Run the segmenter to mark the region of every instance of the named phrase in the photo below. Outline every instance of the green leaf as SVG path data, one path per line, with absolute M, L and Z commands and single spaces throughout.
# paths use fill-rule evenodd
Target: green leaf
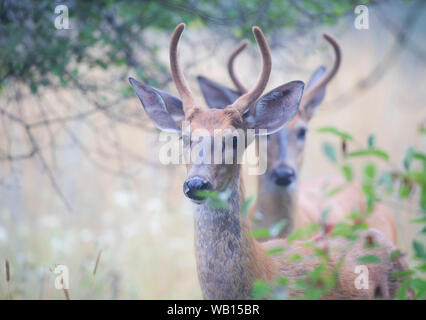
M 364 174 L 367 179 L 369 179 L 374 180 L 374 179 L 376 175 L 376 169 L 374 164 L 370 163 L 369 163 L 365 165 L 364 170 Z
M 271 293 L 271 288 L 265 281 L 259 280 L 254 280 L 252 291 L 253 299 L 257 300 L 265 298 Z
M 409 278 L 405 278 L 403 282 L 398 290 L 396 297 L 399 300 L 403 300 L 407 299 L 406 293 L 409 288 L 411 281 L 411 279 Z
M 368 137 L 368 148 L 373 149 L 375 148 L 375 136 L 374 134 L 370 134 Z
M 367 238 L 366 241 L 364 243 L 363 248 L 366 249 L 380 248 L 380 244 L 378 242 L 374 241 L 369 241 Z
M 225 191 L 221 192 L 205 190 L 200 190 L 196 192 L 196 195 L 203 198 L 207 198 L 211 199 L 210 203 L 209 204 L 212 208 L 219 209 L 228 209 L 229 207 L 227 201 L 230 195 L 230 191 Z
M 287 239 L 289 242 L 290 243 L 296 240 L 304 238 L 308 238 L 312 236 L 314 233 L 318 231 L 319 227 L 319 225 L 314 223 L 311 223 L 302 229 L 298 229 L 293 231 L 287 238 Z
M 426 185 L 426 171 L 410 171 L 405 174 L 405 176 L 406 178 L 415 182 L 422 186 L 425 185 Z
M 315 248 L 314 253 L 315 256 L 322 258 L 324 258 L 324 259 L 328 257 L 328 255 L 327 251 L 324 250 L 319 248 Z
M 301 254 L 297 253 L 296 253 L 292 255 L 287 259 L 291 262 L 301 261 L 302 259 L 302 258 Z
M 412 270 L 404 270 L 402 271 L 396 272 L 391 274 L 391 278 L 403 278 L 411 276 L 415 274 L 416 273 Z
M 289 282 L 287 278 L 283 277 L 279 277 L 276 279 L 276 283 L 281 286 L 287 286 Z
M 361 257 L 356 260 L 360 263 L 371 264 L 376 264 L 381 263 L 381 259 L 378 257 L 374 255 L 365 255 Z
M 363 213 L 356 211 L 352 211 L 347 217 L 348 219 L 353 220 L 362 220 L 366 218 L 366 217 L 365 213 Z
M 335 224 L 332 230 L 331 236 L 334 237 L 343 237 L 348 239 L 353 240 L 357 239 L 357 236 L 355 232 L 356 230 L 355 226 L 351 224 L 341 222 Z
M 421 272 L 426 272 L 426 263 L 423 264 L 418 266 L 415 268 Z
M 425 154 L 421 152 L 414 152 L 413 157 L 414 158 L 420 160 L 424 162 L 426 162 L 426 154 Z
M 252 230 L 250 233 L 251 236 L 257 238 L 266 238 L 270 236 L 269 231 L 268 229 L 254 229 L 256 230 Z
M 254 198 L 255 197 L 251 196 L 246 199 L 245 200 L 242 205 L 241 210 L 244 216 L 246 216 L 250 207 L 251 203 L 253 202 Z
M 415 278 L 411 280 L 411 287 L 413 287 L 416 291 L 415 299 L 422 300 L 424 300 L 426 297 L 426 280 L 418 278 Z
M 410 195 L 410 193 L 411 189 L 409 185 L 405 183 L 403 183 L 400 187 L 399 192 L 399 196 L 401 199 L 406 198 Z
M 362 187 L 362 189 L 364 193 L 368 198 L 373 199 L 375 198 L 374 186 L 370 184 L 363 184 Z
M 426 252 L 423 244 L 415 240 L 414 240 L 412 245 L 415 252 L 417 258 L 424 259 L 426 259 Z
M 340 185 L 342 186 L 338 186 L 334 188 L 328 192 L 327 192 L 326 196 L 329 197 L 331 197 L 337 194 L 343 190 L 345 189 L 346 185 Z
M 303 230 L 299 229 L 294 231 L 288 236 L 288 240 L 290 243 L 294 241 L 295 240 L 301 239 L 302 238 L 304 234 Z
M 30 89 L 32 93 L 37 93 L 38 89 L 38 87 L 36 83 L 32 82 L 30 84 Z
M 330 212 L 331 212 L 331 208 L 329 207 L 325 209 L 321 212 L 320 219 L 321 223 L 324 223 L 325 224 L 327 220 L 327 218 Z
M 426 223 L 426 217 L 422 218 L 413 219 L 410 221 L 413 223 Z
M 308 300 L 319 300 L 323 294 L 324 293 L 322 289 L 321 291 L 321 288 L 313 287 L 309 288 L 305 293 L 305 298 Z
M 209 204 L 212 208 L 219 209 L 229 209 L 229 207 L 227 203 L 223 201 L 216 199 L 212 199 L 210 203 Z
M 344 175 L 347 182 L 351 182 L 353 179 L 353 171 L 351 166 L 347 165 L 343 165 L 341 169 Z
M 324 154 L 328 157 L 331 162 L 335 163 L 337 162 L 337 158 L 335 150 L 333 146 L 329 143 L 325 142 L 324 144 L 323 142 L 323 150 Z
M 363 150 L 359 150 L 352 152 L 346 154 L 345 157 L 349 158 L 363 156 L 376 156 L 385 160 L 387 160 L 389 159 L 389 155 L 384 151 L 379 149 L 367 149 Z
M 285 250 L 281 247 L 275 247 L 277 248 L 273 248 L 267 251 L 267 254 L 270 255 L 275 255 L 280 254 Z
M 403 161 L 404 168 L 407 170 L 409 170 L 410 166 L 414 156 L 415 151 L 414 150 L 411 146 L 408 150 L 407 148 L 406 154 Z
M 398 250 L 393 250 L 390 255 L 389 258 L 391 260 L 393 260 L 403 256 L 402 252 L 401 251 L 397 249 Z
M 393 184 L 393 177 L 392 173 L 388 172 L 383 172 L 378 181 L 379 186 L 380 185 L 384 185 L 386 188 L 386 192 L 391 193 L 393 190 L 394 185 Z
M 353 138 L 349 133 L 341 131 L 333 127 L 323 127 L 319 129 L 318 128 L 317 132 L 324 133 L 329 133 L 339 137 L 345 140 L 353 140 Z
M 126 86 L 122 88 L 121 91 L 122 96 L 125 98 L 132 96 L 133 93 L 134 95 L 134 92 L 131 86 Z
M 273 225 L 269 228 L 269 233 L 271 237 L 277 237 L 280 233 L 285 227 L 287 224 L 287 220 L 285 219 L 283 219 Z
M 297 279 L 294 283 L 294 287 L 297 289 L 301 289 L 301 290 L 305 291 L 308 286 L 307 282 L 305 280 L 301 279 Z
M 217 199 L 219 198 L 219 193 L 215 191 L 201 190 L 200 190 L 196 192 L 196 195 L 200 197 L 206 198 Z

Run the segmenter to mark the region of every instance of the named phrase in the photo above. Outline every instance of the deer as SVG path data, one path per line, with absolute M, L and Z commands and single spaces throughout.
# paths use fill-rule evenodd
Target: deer
M 291 121 L 282 129 L 276 133 L 268 136 L 267 155 L 267 169 L 264 175 L 258 177 L 258 195 L 255 204 L 249 213 L 256 228 L 267 228 L 284 219 L 287 223 L 278 236 L 286 236 L 296 228 L 300 228 L 310 223 L 321 224 L 325 229 L 330 231 L 335 224 L 343 221 L 353 211 L 366 212 L 366 201 L 359 185 L 354 182 L 350 183 L 340 192 L 328 199 L 321 194 L 322 187 L 327 184 L 329 191 L 342 185 L 346 182 L 336 177 L 323 177 L 315 178 L 305 182 L 298 186 L 297 178 L 302 166 L 308 125 L 325 96 L 325 88 L 338 72 L 341 59 L 341 49 L 336 39 L 329 34 L 324 33 L 323 37 L 332 46 L 334 53 L 334 60 L 331 68 L 327 73 L 324 66 L 318 67 L 311 76 L 309 80 L 297 113 Z M 235 71 L 234 64 L 235 59 L 249 43 L 244 39 L 234 50 L 231 54 L 227 65 L 229 75 L 237 90 L 233 90 L 202 76 L 197 77 L 202 93 L 207 104 L 211 108 L 219 108 L 231 103 L 248 91 L 238 78 Z M 369 227 L 378 229 L 396 245 L 397 239 L 396 224 L 391 210 L 386 206 L 380 203 L 376 203 L 372 214 L 367 215 L 366 221 Z M 329 209 L 326 220 L 321 214 Z
M 252 286 L 256 279 L 273 282 L 276 277 L 283 276 L 294 281 L 313 269 L 319 262 L 315 259 L 308 259 L 302 262 L 290 262 L 287 255 L 291 252 L 301 252 L 307 257 L 306 249 L 302 240 L 289 243 L 283 239 L 276 239 L 261 243 L 251 235 L 248 221 L 241 213 L 240 165 L 236 159 L 241 153 L 231 152 L 231 162 L 211 163 L 205 160 L 206 152 L 193 152 L 195 159 L 191 161 L 185 161 L 187 176 L 183 184 L 183 193 L 193 204 L 195 254 L 198 277 L 204 299 L 251 299 Z M 133 78 L 128 78 L 147 115 L 158 129 L 168 132 L 175 132 L 182 137 L 185 158 L 193 149 L 208 150 L 213 139 L 224 143 L 216 145 L 222 153 L 222 159 L 227 156 L 225 147 L 229 141 L 234 149 L 234 137 L 252 130 L 257 134 L 271 134 L 280 130 L 295 114 L 302 98 L 304 83 L 300 81 L 292 81 L 282 85 L 262 95 L 270 76 L 272 65 L 270 50 L 261 29 L 256 26 L 252 28 L 262 59 L 262 68 L 256 84 L 247 92 L 226 107 L 215 109 L 201 108 L 194 96 L 185 78 L 178 59 L 178 45 L 186 24 L 180 23 L 175 29 L 171 37 L 169 51 L 170 66 L 172 78 L 180 98 L 164 91 L 139 82 Z M 359 237 L 359 241 L 349 249 L 341 250 L 348 242 L 343 238 L 330 240 L 327 244 L 333 253 L 330 264 L 334 266 L 345 257 L 339 270 L 339 280 L 327 298 L 346 299 L 373 299 L 378 293 L 385 298 L 393 298 L 401 283 L 400 279 L 390 279 L 390 274 L 406 268 L 404 259 L 400 256 L 389 261 L 388 256 L 396 247 L 379 232 L 374 230 L 365 230 Z M 356 259 L 366 254 L 374 254 L 380 257 L 384 263 L 372 265 L 369 269 L 369 289 L 357 290 L 354 286 Z M 200 196 L 200 192 L 215 192 L 227 194 L 224 207 L 214 206 L 212 197 Z M 267 255 L 268 250 L 276 247 L 287 248 L 283 252 L 276 255 Z M 368 238 L 377 242 L 377 246 L 365 248 L 362 242 Z M 200 128 L 203 133 L 200 138 L 193 135 Z M 246 147 L 253 139 L 246 139 L 242 146 Z M 295 290 L 292 295 L 301 294 Z

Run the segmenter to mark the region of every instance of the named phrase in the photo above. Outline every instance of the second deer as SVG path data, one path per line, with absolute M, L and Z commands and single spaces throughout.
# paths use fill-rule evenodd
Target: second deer
M 318 178 L 305 182 L 298 186 L 298 177 L 303 161 L 305 142 L 308 125 L 325 95 L 325 88 L 336 74 L 339 68 L 341 59 L 341 50 L 337 41 L 330 35 L 324 34 L 325 40 L 332 46 L 334 53 L 333 65 L 327 73 L 325 66 L 320 66 L 312 75 L 309 80 L 297 113 L 293 119 L 280 131 L 268 137 L 267 158 L 267 168 L 266 173 L 258 178 L 258 195 L 256 204 L 250 213 L 257 228 L 267 228 L 283 219 L 287 222 L 280 236 L 284 236 L 290 233 L 294 227 L 301 227 L 309 223 L 328 224 L 324 227 L 329 229 L 337 223 L 343 221 L 352 211 L 365 212 L 366 208 L 366 202 L 360 187 L 355 183 L 348 184 L 341 192 L 328 199 L 322 195 L 322 189 L 325 184 L 329 190 L 344 184 L 343 180 L 336 177 Z M 199 75 L 198 79 L 202 93 L 210 108 L 219 108 L 224 105 L 230 104 L 247 90 L 238 78 L 234 69 L 234 62 L 239 53 L 248 45 L 244 40 L 232 53 L 228 62 L 228 72 L 237 90 L 233 90 Z M 397 238 L 395 221 L 390 209 L 382 204 L 375 203 L 374 212 L 366 217 L 368 226 L 379 230 L 396 244 Z M 325 223 L 322 218 L 322 212 L 330 208 Z

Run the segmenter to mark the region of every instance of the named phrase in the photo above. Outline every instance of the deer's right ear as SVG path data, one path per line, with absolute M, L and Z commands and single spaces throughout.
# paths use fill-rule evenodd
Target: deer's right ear
M 163 91 L 141 83 L 130 77 L 129 81 L 140 100 L 148 116 L 160 130 L 174 132 L 181 132 L 180 124 L 184 117 L 184 113 L 181 100 Z
M 199 83 L 201 91 L 207 104 L 210 108 L 223 109 L 227 106 L 233 103 L 241 94 L 238 92 L 221 85 L 202 76 L 198 76 L 197 79 Z
M 244 119 L 247 129 L 264 129 L 265 133 L 258 132 L 254 135 L 265 134 L 272 134 L 278 131 L 290 120 L 294 117 L 297 112 L 302 96 L 304 87 L 304 83 L 301 81 L 293 81 L 276 88 L 264 95 L 254 104 L 250 108 L 244 115 Z

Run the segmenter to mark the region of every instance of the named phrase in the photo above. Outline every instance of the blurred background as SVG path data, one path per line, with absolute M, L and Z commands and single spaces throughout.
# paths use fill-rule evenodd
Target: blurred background
M 322 126 L 334 126 L 352 134 L 361 145 L 366 145 L 368 136 L 374 133 L 376 145 L 389 153 L 392 162 L 377 161 L 377 166 L 401 168 L 407 147 L 425 152 L 426 96 L 425 87 L 426 43 L 426 6 L 424 1 L 319 1 L 309 0 L 121 1 L 21 1 L 1 0 L 0 8 L 0 299 L 7 298 L 9 291 L 13 299 L 64 299 L 64 292 L 54 288 L 55 274 L 51 272 L 57 263 L 69 267 L 70 299 L 182 299 L 201 298 L 194 257 L 192 208 L 182 192 L 185 170 L 184 166 L 162 166 L 158 159 L 158 132 L 146 116 L 127 80 L 129 76 L 177 95 L 169 70 L 168 57 L 169 39 L 175 26 L 183 20 L 188 27 L 181 40 L 180 57 L 184 72 L 193 90 L 202 100 L 195 76 L 203 75 L 233 88 L 225 66 L 230 52 L 242 38 L 250 39 L 251 43 L 236 61 L 236 69 L 247 86 L 255 84 L 260 68 L 260 60 L 251 32 L 253 24 L 262 27 L 272 51 L 273 69 L 267 90 L 292 80 L 306 81 L 319 65 L 331 66 L 333 54 L 321 35 L 326 31 L 337 37 L 343 52 L 342 65 L 336 77 L 327 88 L 326 99 L 310 124 L 301 181 L 322 175 L 339 174 L 339 169 L 323 155 L 323 141 L 338 142 L 315 131 Z M 406 252 L 411 251 L 411 241 L 418 231 L 409 221 L 422 212 L 414 196 L 403 201 L 391 195 L 388 199 L 398 224 L 399 247 Z M 355 29 L 355 7 L 360 4 L 368 5 L 369 29 Z M 59 4 L 68 8 L 69 29 L 57 29 L 54 22 L 64 11 L 54 13 Z M 247 196 L 256 196 L 256 176 L 245 178 Z M 10 281 L 6 284 L 4 259 L 10 262 Z M 359 160 L 352 160 L 354 168 L 361 165 Z M 100 257 L 95 276 L 93 272 L 98 257 Z

